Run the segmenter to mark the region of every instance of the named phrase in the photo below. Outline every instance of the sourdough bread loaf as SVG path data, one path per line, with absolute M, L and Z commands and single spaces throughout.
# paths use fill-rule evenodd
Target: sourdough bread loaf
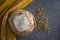
M 21 36 L 26 36 L 31 33 L 32 33 L 33 29 L 35 28 L 34 23 L 34 16 L 32 15 L 33 14 L 25 10 L 20 9 L 14 12 L 10 15 L 8 20 L 10 29 L 15 33 Z

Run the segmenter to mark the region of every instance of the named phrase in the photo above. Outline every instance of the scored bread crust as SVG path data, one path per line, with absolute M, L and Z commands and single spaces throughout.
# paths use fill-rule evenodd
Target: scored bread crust
M 20 35 L 21 36 L 26 36 L 30 34 L 30 32 L 31 34 L 34 28 L 35 28 L 34 24 L 34 16 L 32 15 L 33 14 L 29 12 L 21 9 L 20 9 L 16 11 L 11 14 L 8 20 L 10 29 L 16 34 Z M 20 17 L 21 14 L 25 14 L 29 19 L 29 25 L 30 29 L 22 32 L 19 32 L 15 27 L 15 26 L 13 22 L 14 17 L 19 15 Z M 33 20 L 31 20 L 32 18 Z

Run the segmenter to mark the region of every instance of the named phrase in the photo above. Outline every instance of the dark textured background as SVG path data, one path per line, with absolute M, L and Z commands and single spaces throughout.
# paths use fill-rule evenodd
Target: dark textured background
M 45 15 L 47 16 L 49 20 L 48 19 L 50 29 L 50 33 L 47 33 L 47 31 L 43 32 L 39 32 L 35 30 L 34 29 L 33 33 L 26 37 L 22 37 L 17 35 L 17 40 L 60 40 L 60 35 L 59 37 L 60 33 L 60 0 L 33 0 L 33 2 L 24 9 L 27 10 L 33 13 L 34 15 L 35 13 L 38 8 L 42 8 L 42 7 L 48 10 L 48 13 Z M 37 35 L 39 36 L 36 36 Z

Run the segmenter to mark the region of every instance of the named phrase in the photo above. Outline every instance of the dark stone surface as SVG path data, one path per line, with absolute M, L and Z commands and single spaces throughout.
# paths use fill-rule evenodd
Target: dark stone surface
M 24 9 L 27 10 L 31 12 L 31 14 L 32 12 L 34 16 L 35 14 L 35 13 L 38 8 L 42 8 L 42 7 L 48 10 L 48 13 L 45 15 L 47 16 L 49 20 L 48 19 L 50 30 L 51 31 L 48 35 L 47 31 L 43 32 L 39 32 L 38 34 L 38 31 L 34 30 L 33 33 L 26 37 L 17 36 L 17 40 L 60 40 L 60 34 L 59 36 L 60 32 L 60 0 L 33 0 L 33 2 Z M 44 1 L 45 3 L 46 4 L 43 3 Z M 38 35 L 37 37 L 35 36 Z

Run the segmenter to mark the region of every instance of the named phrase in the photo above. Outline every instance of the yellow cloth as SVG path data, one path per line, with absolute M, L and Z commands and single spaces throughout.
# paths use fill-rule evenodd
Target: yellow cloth
M 0 39 L 3 40 L 16 40 L 16 36 L 9 28 L 8 21 L 7 23 L 8 19 L 8 16 L 14 11 L 19 9 L 23 9 L 25 7 L 31 2 L 33 1 L 31 0 L 4 0 L 6 1 L 0 0 L 1 4 L 0 2 L 0 27 L 1 29 L 0 32 L 1 33 L 0 37 L 1 35 Z M 2 2 L 3 2 L 3 3 L 2 4 Z

